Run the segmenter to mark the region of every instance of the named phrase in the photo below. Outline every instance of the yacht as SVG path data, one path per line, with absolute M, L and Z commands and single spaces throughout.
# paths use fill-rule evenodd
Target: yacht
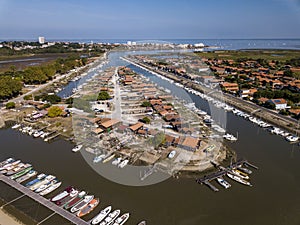
M 75 198 L 66 203 L 63 207 L 66 209 L 68 209 L 72 207 L 76 204 L 80 202 L 86 194 L 86 193 L 85 191 L 81 191 Z
M 43 191 L 39 193 L 42 197 L 43 196 L 48 194 L 52 192 L 61 186 L 62 182 L 59 182 L 57 183 L 53 185 L 52 185 Z
M 33 170 L 30 170 L 28 173 L 16 179 L 16 182 L 20 183 L 25 181 L 34 176 L 37 174 L 37 171 Z
M 231 134 L 226 133 L 228 134 L 223 135 L 223 138 L 229 141 L 234 141 L 232 142 L 237 141 L 237 138 Z
M 30 169 L 31 171 L 33 167 L 32 166 L 28 166 L 30 167 L 25 168 L 19 172 L 14 174 L 15 175 L 10 176 L 11 179 L 16 179 L 24 175 L 30 171 Z
M 230 173 L 227 173 L 227 176 L 232 179 L 240 183 L 248 186 L 252 186 L 250 182 L 242 179 L 240 176 L 237 176 Z
M 101 210 L 101 212 L 93 218 L 91 224 L 94 225 L 99 223 L 111 212 L 112 208 L 112 206 L 109 206 L 105 208 L 106 209 Z
M 29 189 L 33 191 L 40 187 L 41 186 L 55 179 L 56 177 L 52 175 L 47 175 L 49 176 L 46 176 L 43 180 L 39 181 L 36 183 L 30 186 Z
M 300 139 L 299 138 L 298 136 L 290 135 L 291 136 L 287 136 L 286 139 L 288 142 L 296 142 Z
M 67 203 L 74 199 L 78 195 L 79 191 L 75 189 L 73 189 L 69 194 L 69 195 L 61 200 L 57 201 L 56 204 L 60 206 L 63 206 Z
M 128 164 L 129 160 L 127 159 L 124 160 L 120 163 L 118 165 L 119 168 L 123 168 Z
M 40 187 L 35 190 L 36 193 L 38 193 L 44 190 L 58 182 L 58 180 L 56 179 L 53 180 L 47 183 L 40 186 Z
M 129 218 L 130 214 L 128 213 L 126 213 L 124 214 L 115 220 L 114 224 L 112 225 L 121 225 L 125 224 L 125 223 Z
M 119 157 L 117 158 L 112 161 L 112 165 L 119 165 L 117 164 L 121 163 L 122 159 L 123 158 Z
M 68 196 L 74 189 L 72 186 L 67 187 L 64 191 L 63 191 L 58 194 L 52 198 L 51 197 L 50 201 L 55 202 L 59 201 Z
M 245 173 L 250 174 L 248 175 L 252 174 L 252 171 L 250 169 L 239 166 L 238 165 L 237 170 L 238 170 Z
M 102 155 L 97 156 L 93 159 L 93 163 L 97 163 L 101 161 L 105 158 L 106 155 L 104 154 L 100 154 Z
M 103 220 L 105 221 L 103 221 L 98 225 L 111 225 L 115 219 L 119 216 L 120 212 L 120 210 L 118 209 L 108 214 L 108 216 Z
M 218 177 L 217 180 L 220 185 L 227 189 L 231 187 L 231 185 L 224 179 L 220 177 Z
M 237 176 L 239 176 L 243 179 L 249 179 L 249 176 L 247 174 L 240 171 L 236 169 L 232 169 L 230 172 Z
M 84 145 L 79 145 L 75 146 L 72 150 L 74 152 L 78 152 L 83 146 Z
M 39 174 L 36 179 L 33 180 L 25 184 L 25 187 L 29 187 L 40 181 L 46 177 L 48 175 L 46 175 L 42 173 L 43 174 Z
M 17 129 L 22 126 L 20 125 L 22 124 L 14 124 L 16 125 L 12 126 L 12 129 Z
M 78 211 L 80 210 L 87 205 L 94 199 L 94 195 L 88 195 L 84 197 L 82 201 L 77 203 L 77 204 L 72 207 L 70 211 L 73 213 Z
M 99 202 L 99 198 L 95 198 L 93 199 L 85 206 L 78 211 L 76 215 L 79 217 L 80 217 L 84 216 L 88 214 L 98 205 L 100 201 Z

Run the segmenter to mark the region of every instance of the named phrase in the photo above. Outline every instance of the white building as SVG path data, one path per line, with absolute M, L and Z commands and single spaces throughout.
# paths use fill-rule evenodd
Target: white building
M 283 110 L 289 108 L 287 105 L 287 101 L 284 99 L 271 99 L 267 101 L 274 105 L 276 110 Z
M 44 44 L 45 42 L 45 38 L 43 37 L 39 37 L 38 40 L 40 44 Z

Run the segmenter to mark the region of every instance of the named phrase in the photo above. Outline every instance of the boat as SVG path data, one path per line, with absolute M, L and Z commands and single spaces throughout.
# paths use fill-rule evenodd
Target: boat
M 61 186 L 62 182 L 57 182 L 59 183 L 54 183 L 56 184 L 52 185 L 41 192 L 39 194 L 42 196 L 46 195 L 52 192 Z
M 13 158 L 9 158 L 5 160 L 0 163 L 0 167 L 2 167 L 7 164 L 11 163 L 15 161 Z
M 249 179 L 249 176 L 247 174 L 240 171 L 236 169 L 232 169 L 231 171 L 234 175 L 239 176 L 243 179 Z
M 73 213 L 78 211 L 82 209 L 84 207 L 90 202 L 93 200 L 94 196 L 95 195 L 88 195 L 84 197 L 82 201 L 78 202 L 77 204 L 72 207 L 70 211 Z
M 142 222 L 138 223 L 138 225 L 146 225 L 146 221 L 140 221 Z
M 21 127 L 21 124 L 16 124 L 10 128 L 15 129 L 19 129 L 17 128 Z
M 233 175 L 235 174 L 227 173 L 227 176 L 232 179 L 240 183 L 248 186 L 252 186 L 252 184 L 250 182 L 243 179 L 239 176 Z
M 119 165 L 117 164 L 121 163 L 122 159 L 123 158 L 119 157 L 117 158 L 112 161 L 112 165 Z
M 39 174 L 36 179 L 33 180 L 25 184 L 25 187 L 27 187 L 31 186 L 45 178 L 47 175 L 42 173 L 43 174 Z
M 127 159 L 124 160 L 120 163 L 118 165 L 119 168 L 123 168 L 128 164 L 129 160 Z
M 231 187 L 231 185 L 224 179 L 220 177 L 218 177 L 217 180 L 220 185 L 227 189 Z
M 175 150 L 171 151 L 168 155 L 169 160 L 170 159 L 174 158 L 175 154 L 176 156 L 176 151 Z
M 109 156 L 102 161 L 104 163 L 108 162 L 115 157 L 115 154 L 113 154 Z
M 100 200 L 99 202 L 99 198 L 95 198 L 93 199 L 85 206 L 80 210 L 78 211 L 76 215 L 79 217 L 80 217 L 84 216 L 88 214 L 92 211 L 93 211 L 95 207 L 99 204 Z
M 61 200 L 57 201 L 56 200 L 56 204 L 60 206 L 63 206 L 67 203 L 73 199 L 78 195 L 79 191 L 75 189 L 74 189 L 69 193 L 70 194 Z
M 59 201 L 60 200 L 61 200 L 69 195 L 69 193 L 70 193 L 75 189 L 71 186 L 68 186 L 65 190 L 61 192 L 52 198 L 51 197 L 50 201 L 55 202 Z
M 125 223 L 129 218 L 130 214 L 128 213 L 126 213 L 124 214 L 115 220 L 114 224 L 112 225 L 121 225 L 125 224 Z
M 223 138 L 229 141 L 234 141 L 232 142 L 237 141 L 237 138 L 231 134 L 226 133 L 228 134 L 223 135 Z
M 101 161 L 105 158 L 106 155 L 104 154 L 100 154 L 102 155 L 97 156 L 93 159 L 93 163 L 97 163 Z
M 7 168 L 6 171 L 3 171 L 3 174 L 7 174 L 5 175 L 10 176 L 18 172 L 24 168 L 25 166 L 25 164 L 23 163 L 19 163 L 18 165 Z
M 31 170 L 32 170 L 33 167 L 31 166 L 28 167 L 23 169 L 23 170 L 18 172 L 13 175 L 10 176 L 11 179 L 16 179 L 24 175 Z
M 16 160 L 18 161 L 14 161 L 10 163 L 6 164 L 1 167 L 0 168 L 1 173 L 5 173 L 9 170 L 13 168 L 22 161 L 20 160 Z
M 42 185 L 34 191 L 37 193 L 38 193 L 44 190 L 58 182 L 58 181 L 59 180 L 55 179 L 51 181 L 50 181 L 47 183 Z
M 30 186 L 29 189 L 33 191 L 35 190 L 44 184 L 45 184 L 55 179 L 56 177 L 52 175 L 47 175 L 49 176 L 46 176 L 43 180 L 39 181 L 36 183 Z
M 31 167 L 31 169 L 33 168 L 31 164 L 18 164 L 21 165 L 17 167 L 12 170 L 7 172 L 6 174 L 7 176 L 11 176 L 23 171 L 24 170 L 30 167 Z
M 115 219 L 119 216 L 120 212 L 120 210 L 118 209 L 108 214 L 108 216 L 103 220 L 105 221 L 103 221 L 98 225 L 108 225 L 112 224 Z
M 34 170 L 30 170 L 28 173 L 16 179 L 15 181 L 19 183 L 23 182 L 36 175 L 37 173 L 38 172 Z
M 297 142 L 299 139 L 299 137 L 294 135 L 289 135 L 291 136 L 287 136 L 285 139 L 289 142 Z
M 84 145 L 79 145 L 75 146 L 72 150 L 74 152 L 78 152 L 83 146 Z
M 80 201 L 82 200 L 82 199 L 86 194 L 86 192 L 85 191 L 81 191 L 75 198 L 71 200 L 63 206 L 65 209 L 68 209 L 72 207 Z
M 238 165 L 237 170 L 238 170 L 245 173 L 250 174 L 248 175 L 252 174 L 252 171 L 250 169 L 239 166 Z
M 101 210 L 99 214 L 94 217 L 91 222 L 92 225 L 98 224 L 99 223 L 111 212 L 112 208 L 112 206 L 109 206 L 105 208 L 106 209 Z

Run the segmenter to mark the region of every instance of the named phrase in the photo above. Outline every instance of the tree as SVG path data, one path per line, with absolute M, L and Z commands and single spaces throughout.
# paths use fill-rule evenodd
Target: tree
M 62 115 L 63 111 L 60 107 L 56 106 L 51 106 L 48 110 L 48 116 L 52 118 L 57 117 L 61 115 Z
M 143 107 L 151 107 L 151 103 L 149 101 L 145 101 L 140 105 Z
M 97 100 L 103 100 L 101 101 L 111 99 L 111 97 L 108 93 L 107 91 L 101 91 L 98 96 Z
M 53 104 L 57 103 L 61 101 L 61 97 L 58 96 L 54 94 L 52 95 L 44 95 L 42 96 L 42 100 L 44 101 L 51 102 L 49 103 Z
M 13 102 L 8 102 L 6 105 L 6 109 L 10 109 L 15 108 L 15 103 Z
M 0 76 L 0 99 L 5 99 L 13 97 L 18 95 L 20 92 L 22 88 L 22 84 L 20 81 L 16 80 L 11 77 L 7 76 Z
M 141 121 L 147 124 L 150 124 L 151 120 L 147 117 L 144 117 Z

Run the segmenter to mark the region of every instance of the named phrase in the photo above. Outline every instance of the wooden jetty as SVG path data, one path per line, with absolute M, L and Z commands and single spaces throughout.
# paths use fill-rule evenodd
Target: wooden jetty
M 219 169 L 219 171 L 206 175 L 201 178 L 196 179 L 196 182 L 200 184 L 204 184 L 208 186 L 211 189 L 216 192 L 220 190 L 213 185 L 209 182 L 225 175 L 233 169 L 234 169 L 240 166 L 245 165 L 251 167 L 255 169 L 258 169 L 258 167 L 250 163 L 246 160 L 240 160 L 236 162 L 231 164 L 230 166 L 226 168 L 219 165 L 217 163 L 211 162 L 215 167 Z
M 46 207 L 55 212 L 37 224 L 39 224 L 43 222 L 50 217 L 55 214 L 58 214 L 74 224 L 79 225 L 88 225 L 89 223 L 83 220 L 75 215 L 64 209 L 58 206 L 54 203 L 45 198 L 13 180 L 1 174 L 0 175 L 0 180 L 10 186 L 24 194 L 16 199 L 25 196 L 27 196 Z

